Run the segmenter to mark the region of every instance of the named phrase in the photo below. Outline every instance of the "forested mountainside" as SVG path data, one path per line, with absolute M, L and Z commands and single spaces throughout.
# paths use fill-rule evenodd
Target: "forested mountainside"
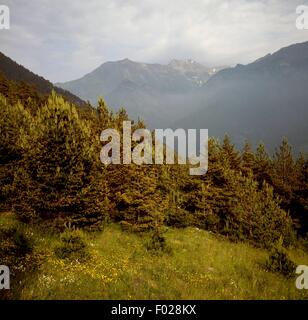
M 53 90 L 67 99 L 67 100 L 80 106 L 86 105 L 86 102 L 81 99 L 68 91 L 58 87 L 56 87 L 49 81 L 40 76 L 35 74 L 16 62 L 11 59 L 0 52 L 0 74 L 4 75 L 8 79 L 19 83 L 24 82 L 28 86 L 32 86 L 37 89 L 38 94 L 46 95 L 50 94 Z

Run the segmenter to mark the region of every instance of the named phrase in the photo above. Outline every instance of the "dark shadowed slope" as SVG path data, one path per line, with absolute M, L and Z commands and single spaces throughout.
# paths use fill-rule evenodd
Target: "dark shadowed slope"
M 28 84 L 32 85 L 37 89 L 39 93 L 44 94 L 49 94 L 53 90 L 65 97 L 67 100 L 80 106 L 85 105 L 85 102 L 81 99 L 73 94 L 61 88 L 56 87 L 49 81 L 40 76 L 33 73 L 21 65 L 20 65 L 11 59 L 0 52 L 0 73 L 4 74 L 7 79 L 12 80 L 18 82 L 24 82 Z
M 176 123 L 176 127 L 208 128 L 210 135 L 222 137 L 226 133 L 230 134 L 237 143 L 241 144 L 245 138 L 256 144 L 262 139 L 271 150 L 280 143 L 283 136 L 287 137 L 294 146 L 297 151 L 308 151 L 308 41 L 287 47 L 247 65 L 238 65 L 233 68 L 222 70 L 212 77 L 203 87 L 204 95 L 202 105 L 199 110 L 193 112 Z

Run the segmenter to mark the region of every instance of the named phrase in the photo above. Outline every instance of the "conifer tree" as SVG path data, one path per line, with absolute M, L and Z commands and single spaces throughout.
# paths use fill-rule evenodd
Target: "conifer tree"
M 301 236 L 306 236 L 308 233 L 308 157 L 301 154 L 297 160 L 296 165 L 299 175 L 298 182 L 297 186 L 294 191 L 294 196 L 291 202 L 291 211 L 293 214 L 293 219 L 296 227 Z
M 7 97 L 11 96 L 12 92 L 11 91 L 11 84 L 1 72 L 0 75 L 0 93 L 3 97 Z
M 241 169 L 242 173 L 246 176 L 250 175 L 252 173 L 255 166 L 255 158 L 251 145 L 248 141 L 246 141 L 243 148 L 242 155 L 241 159 L 242 159 Z
M 228 135 L 225 135 L 223 140 L 222 149 L 222 154 L 228 161 L 231 169 L 238 170 L 240 170 L 240 165 L 241 161 L 239 152 L 236 149 L 234 145 L 235 144 L 232 144 L 230 139 Z
M 293 193 L 298 183 L 298 172 L 293 158 L 291 146 L 289 144 L 286 138 L 284 138 L 278 150 L 276 150 L 273 161 L 273 167 L 272 178 L 273 184 L 275 191 L 282 199 L 282 204 L 284 208 L 288 208 L 294 195 Z
M 259 190 L 257 182 L 253 181 L 252 176 L 245 177 L 241 175 L 230 172 L 228 188 L 232 194 L 227 202 L 227 206 L 219 211 L 221 230 L 220 232 L 226 235 L 232 239 L 245 240 L 251 241 L 254 245 L 269 247 L 281 237 L 284 239 L 284 244 L 288 245 L 292 244 L 294 240 L 294 236 L 291 219 L 285 211 L 280 208 L 279 203 L 279 199 L 274 195 L 273 190 L 268 184 L 264 183 L 261 190 Z
M 28 111 L 19 103 L 12 105 L 8 103 L 7 99 L 0 95 L 0 178 L 0 198 L 2 202 L 8 204 L 13 201 L 13 196 L 14 192 L 13 188 L 14 172 L 18 164 L 23 157 L 23 149 L 21 145 L 21 137 L 28 134 L 32 119 Z
M 260 186 L 262 185 L 265 180 L 268 184 L 272 184 L 272 182 L 271 178 L 273 169 L 272 166 L 273 166 L 272 161 L 265 149 L 264 143 L 260 143 L 257 148 L 255 156 L 255 160 L 254 175 L 255 179 L 258 181 Z
M 101 96 L 98 101 L 98 105 L 97 109 L 98 117 L 99 122 L 100 130 L 106 129 L 110 127 L 112 122 L 113 114 L 109 107 L 107 105 L 104 99 Z
M 25 153 L 22 167 L 16 174 L 15 184 L 20 186 L 20 198 L 14 209 L 25 218 L 30 213 L 45 219 L 54 219 L 58 217 L 71 220 L 79 226 L 91 226 L 100 224 L 106 212 L 106 208 L 103 208 L 106 192 L 102 167 L 99 162 L 99 156 L 93 151 L 96 137 L 92 135 L 89 125 L 80 119 L 74 106 L 70 105 L 53 92 L 46 105 L 39 110 L 28 136 L 24 137 L 23 146 Z
M 166 208 L 166 199 L 159 189 L 157 177 L 157 172 L 154 166 L 146 165 L 139 165 L 131 164 L 129 165 L 108 165 L 107 170 L 108 174 L 109 188 L 114 191 L 111 196 L 111 200 L 114 205 L 111 214 L 111 218 L 114 220 L 122 223 L 123 227 L 127 228 L 133 231 L 144 232 L 162 226 L 164 221 Z

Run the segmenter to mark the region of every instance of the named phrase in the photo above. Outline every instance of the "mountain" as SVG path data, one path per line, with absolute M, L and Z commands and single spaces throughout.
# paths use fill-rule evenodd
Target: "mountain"
M 127 109 L 129 115 L 136 120 L 139 117 L 143 118 L 149 126 L 157 128 L 168 126 L 172 122 L 178 120 L 185 115 L 188 115 L 191 109 L 196 107 L 200 88 L 211 76 L 212 70 L 205 67 L 191 60 L 173 60 L 167 65 L 139 63 L 127 59 L 119 61 L 109 62 L 103 64 L 92 72 L 77 80 L 64 83 L 57 83 L 59 87 L 72 92 L 85 100 L 89 100 L 92 104 L 96 104 L 99 97 L 103 96 L 108 104 L 116 109 L 123 106 Z
M 183 74 L 184 76 L 195 84 L 199 86 L 201 86 L 208 81 L 213 71 L 213 69 L 208 68 L 199 63 L 195 61 L 190 59 L 186 60 L 177 60 L 175 59 L 170 62 L 168 66 L 175 70 L 176 70 Z
M 209 135 L 221 137 L 227 132 L 239 146 L 245 138 L 255 144 L 262 140 L 269 146 L 270 151 L 281 142 L 283 136 L 287 137 L 294 146 L 296 151 L 308 151 L 308 42 L 289 46 L 247 65 L 237 65 L 236 67 L 223 70 L 213 76 L 203 85 L 202 106 L 175 123 L 173 127 L 194 128 L 209 128 Z
M 59 94 L 66 98 L 70 102 L 80 106 L 87 104 L 83 100 L 68 91 L 61 88 L 56 87 L 49 81 L 40 76 L 33 73 L 21 65 L 20 65 L 2 53 L 0 51 L 0 73 L 2 74 L 9 80 L 17 82 L 23 82 L 27 84 L 31 85 L 36 88 L 39 93 L 45 95 L 50 94 L 53 89 Z
M 218 69 L 210 69 L 192 60 L 173 60 L 167 65 L 138 63 L 127 59 L 103 64 L 92 72 L 77 80 L 57 85 L 95 104 L 99 96 L 104 96 L 109 105 L 118 108 L 124 105 L 132 119 L 143 118 L 150 128 L 208 128 L 211 136 L 222 138 L 225 133 L 229 134 L 234 142 L 240 147 L 246 138 L 254 145 L 262 141 L 266 144 L 271 152 L 279 145 L 283 137 L 287 137 L 297 151 L 308 151 L 308 41 L 283 48 L 273 54 L 269 54 L 247 65 L 238 65 L 232 68 Z

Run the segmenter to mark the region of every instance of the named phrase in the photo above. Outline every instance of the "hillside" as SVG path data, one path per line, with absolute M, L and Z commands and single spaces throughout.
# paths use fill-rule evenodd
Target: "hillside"
M 82 100 L 78 97 L 68 91 L 58 87 L 53 86 L 53 84 L 49 81 L 40 76 L 35 74 L 16 62 L 11 59 L 0 52 L 0 75 L 1 73 L 8 79 L 17 82 L 23 82 L 36 88 L 39 93 L 45 95 L 50 94 L 52 90 L 56 91 L 56 92 L 64 97 L 69 101 L 75 104 L 80 106 L 85 105 L 85 101 Z
M 168 254 L 154 254 L 146 250 L 147 237 L 121 231 L 117 225 L 110 225 L 102 232 L 85 235 L 86 242 L 92 256 L 85 262 L 58 259 L 54 252 L 60 243 L 58 235 L 42 233 L 41 228 L 21 225 L 17 228 L 22 229 L 36 239 L 32 262 L 39 260 L 39 266 L 34 274 L 26 274 L 22 279 L 18 292 L 14 292 L 17 298 L 25 300 L 32 299 L 125 299 L 250 299 L 308 299 L 307 292 L 303 290 L 297 290 L 294 284 L 295 276 L 289 279 L 277 274 L 269 272 L 264 267 L 268 254 L 267 250 L 256 249 L 246 244 L 240 243 L 232 243 L 211 233 L 194 228 L 180 229 L 169 228 L 166 233 L 166 237 L 172 251 Z M 292 258 L 299 264 L 308 264 L 308 255 L 299 249 L 289 251 Z M 0 219 L 0 231 L 16 224 L 13 216 L 1 214 Z
M 248 139 L 255 144 L 262 140 L 273 151 L 274 146 L 278 144 L 282 137 L 287 136 L 297 152 L 308 150 L 307 140 L 308 130 L 307 122 L 308 118 L 308 110 L 307 106 L 308 98 L 308 41 L 287 47 L 247 65 L 237 65 L 236 67 L 223 70 L 214 75 L 203 87 L 203 106 L 174 124 L 175 127 L 194 128 L 208 128 L 211 135 L 221 137 L 226 133 L 232 136 L 237 145 L 242 144 L 244 139 Z

